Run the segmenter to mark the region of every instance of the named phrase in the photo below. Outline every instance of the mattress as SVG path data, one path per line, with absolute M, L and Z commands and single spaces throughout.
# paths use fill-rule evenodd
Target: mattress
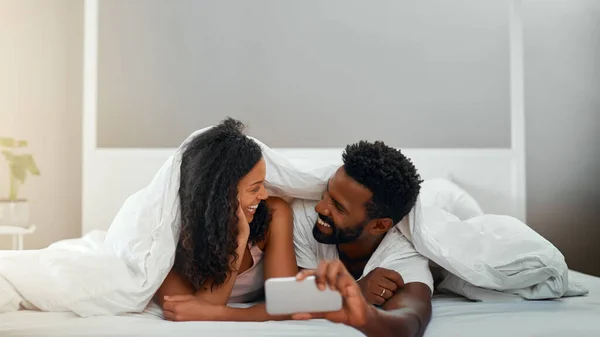
M 586 297 L 563 298 L 558 300 L 536 301 L 472 302 L 460 297 L 448 295 L 433 295 L 433 317 L 426 333 L 426 337 L 476 336 L 523 337 L 542 336 L 546 337 L 573 336 L 600 336 L 600 278 L 571 271 L 570 279 L 583 285 L 591 291 Z M 178 323 L 161 320 L 159 309 L 151 305 L 144 313 L 135 314 L 82 318 L 69 313 L 51 313 L 32 311 L 22 311 L 0 314 L 0 337 L 25 336 L 37 336 L 41 337 L 58 336 L 64 337 L 131 336 L 175 336 L 179 337 L 224 336 L 279 336 L 283 337 L 302 336 L 363 336 L 359 332 L 349 327 L 320 320 L 302 322 L 294 321 L 253 323 L 239 322 L 186 322 Z

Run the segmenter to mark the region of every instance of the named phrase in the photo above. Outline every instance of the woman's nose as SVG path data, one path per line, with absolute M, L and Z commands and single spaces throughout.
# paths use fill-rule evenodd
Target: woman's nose
M 259 198 L 262 200 L 266 200 L 268 197 L 268 193 L 267 189 L 263 186 L 261 188 L 261 193 L 259 194 Z

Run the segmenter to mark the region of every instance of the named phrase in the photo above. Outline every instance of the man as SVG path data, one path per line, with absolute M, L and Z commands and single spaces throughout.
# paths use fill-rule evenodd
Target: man
M 433 282 L 427 259 L 416 252 L 413 246 L 402 234 L 396 225 L 400 224 L 407 225 L 408 216 L 416 202 L 420 189 L 421 180 L 414 165 L 398 151 L 380 142 L 361 142 L 347 146 L 343 154 L 343 164 L 330 179 L 320 201 L 316 204 L 300 200 L 294 202 L 294 244 L 299 268 L 304 269 L 298 276 L 298 280 L 310 275 L 316 275 L 317 285 L 324 290 L 325 285 L 340 291 L 344 299 L 344 307 L 338 312 L 323 314 L 296 314 L 295 319 L 323 318 L 353 326 L 369 336 L 422 336 L 431 316 L 431 298 Z

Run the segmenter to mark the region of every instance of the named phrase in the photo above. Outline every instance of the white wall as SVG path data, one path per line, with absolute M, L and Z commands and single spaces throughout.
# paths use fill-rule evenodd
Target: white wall
M 532 227 L 551 241 L 564 253 L 570 267 L 600 276 L 600 0 L 527 0 L 524 13 L 526 116 L 528 222 Z
M 82 105 L 83 1 L 69 0 L 0 0 L 0 135 L 16 137 L 30 141 L 30 149 L 43 175 L 31 178 L 21 190 L 22 196 L 30 199 L 32 220 L 38 227 L 38 232 L 25 240 L 25 248 L 41 248 L 59 239 L 79 236 L 81 219 L 81 133 Z M 8 190 L 8 174 L 4 159 L 0 157 L 0 197 L 6 197 Z M 0 249 L 10 248 L 10 239 L 0 237 Z

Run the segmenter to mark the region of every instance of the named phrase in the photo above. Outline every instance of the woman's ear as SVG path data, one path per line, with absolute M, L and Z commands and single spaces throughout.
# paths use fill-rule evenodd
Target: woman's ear
M 379 218 L 371 220 L 371 223 L 369 227 L 369 231 L 371 235 L 379 235 L 384 234 L 393 227 L 394 224 L 391 218 Z

